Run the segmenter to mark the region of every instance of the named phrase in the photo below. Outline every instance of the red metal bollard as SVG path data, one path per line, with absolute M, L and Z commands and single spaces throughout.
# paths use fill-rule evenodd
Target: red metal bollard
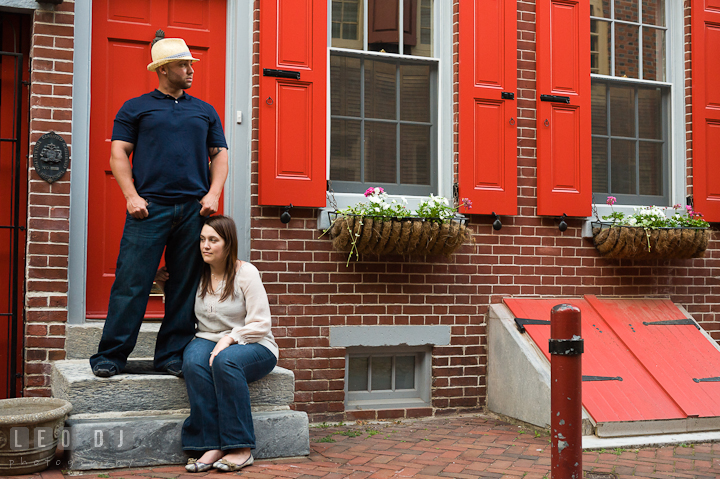
M 581 337 L 581 313 L 578 307 L 568 304 L 559 304 L 551 309 L 551 328 L 549 346 L 551 357 L 551 479 L 582 479 L 582 384 L 581 355 L 583 351 L 583 341 Z

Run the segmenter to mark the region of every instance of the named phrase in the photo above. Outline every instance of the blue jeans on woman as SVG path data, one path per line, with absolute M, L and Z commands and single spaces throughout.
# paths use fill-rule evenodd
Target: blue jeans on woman
M 183 370 L 191 411 L 183 426 L 182 433 L 182 446 L 184 450 L 203 451 L 220 449 L 224 451 L 240 448 L 255 448 L 256 443 L 252 418 L 250 397 L 248 383 L 258 380 L 270 373 L 278 362 L 273 353 L 264 346 L 254 343 L 242 345 L 234 344 L 221 351 L 214 359 L 212 367 L 209 366 L 210 355 L 216 344 L 212 341 L 195 337 L 184 351 Z
M 165 285 L 165 315 L 157 337 L 154 362 L 155 369 L 162 371 L 172 367 L 177 370 L 181 369 L 183 350 L 195 335 L 194 303 L 203 263 L 199 247 L 199 237 L 206 218 L 200 215 L 201 203 L 194 199 L 181 204 L 165 205 L 150 201 L 147 207 L 149 216 L 143 219 L 136 219 L 126 212 L 126 219 L 117 262 L 114 282 L 111 289 L 107 316 L 97 353 L 90 358 L 91 367 L 114 366 L 119 374 L 124 369 L 129 355 L 134 349 L 146 309 L 153 282 L 164 251 L 169 278 Z

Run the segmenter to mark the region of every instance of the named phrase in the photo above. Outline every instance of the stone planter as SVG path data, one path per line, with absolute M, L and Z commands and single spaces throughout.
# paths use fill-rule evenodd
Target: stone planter
M 369 254 L 386 255 L 390 254 L 419 256 L 424 255 L 442 255 L 449 256 L 467 241 L 472 240 L 471 232 L 467 225 L 468 219 L 462 217 L 444 221 L 432 219 L 415 217 L 391 218 L 354 215 L 340 215 L 331 212 L 329 234 L 335 250 L 355 254 Z
M 19 475 L 28 474 L 44 470 L 52 463 L 66 417 L 72 409 L 71 403 L 63 399 L 36 397 L 21 398 L 0 400 L 0 475 Z
M 610 223 L 592 222 L 594 245 L 602 257 L 610 258 L 645 259 L 685 259 L 703 257 L 708 244 L 710 235 L 709 228 L 661 228 L 651 229 L 647 231 L 643 227 L 620 226 L 614 226 Z

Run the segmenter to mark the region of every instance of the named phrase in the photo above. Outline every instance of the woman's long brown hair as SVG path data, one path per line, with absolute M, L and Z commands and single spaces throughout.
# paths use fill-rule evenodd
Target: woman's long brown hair
M 234 282 L 236 274 L 236 266 L 238 251 L 238 241 L 235 222 L 232 218 L 222 215 L 208 217 L 205 222 L 205 225 L 210 226 L 224 240 L 225 244 L 224 251 L 225 255 L 225 270 L 224 277 L 225 285 L 221 296 L 220 301 L 224 301 L 229 297 L 234 299 L 236 295 L 235 291 Z M 210 265 L 204 262 L 201 280 L 201 290 L 200 297 L 204 298 L 206 294 L 211 293 L 212 283 Z

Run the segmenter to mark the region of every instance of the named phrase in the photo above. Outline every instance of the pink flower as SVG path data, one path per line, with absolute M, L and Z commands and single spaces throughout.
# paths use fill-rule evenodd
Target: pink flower
M 615 204 L 617 200 L 617 198 L 613 196 L 608 196 L 606 203 L 611 206 Z
M 675 204 L 674 206 L 673 204 L 673 209 L 680 209 L 681 207 L 681 205 L 679 204 Z
M 464 198 L 461 200 L 462 206 L 463 206 L 468 209 L 471 209 L 472 207 L 472 201 L 468 198 Z
M 384 189 L 381 187 L 369 187 L 364 194 L 365 198 L 373 195 L 380 194 L 384 193 Z
M 688 213 L 692 212 L 692 206 L 688 205 L 687 204 L 686 209 L 688 212 Z

